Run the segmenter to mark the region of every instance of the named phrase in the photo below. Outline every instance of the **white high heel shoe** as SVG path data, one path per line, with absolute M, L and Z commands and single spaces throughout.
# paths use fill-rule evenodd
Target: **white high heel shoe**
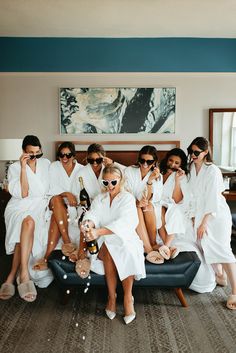
M 110 320 L 113 320 L 116 316 L 116 312 L 111 311 L 107 309 L 105 309 L 105 312 L 107 316 Z
M 135 311 L 129 315 L 127 315 L 123 317 L 125 324 L 128 324 L 132 322 L 136 317 L 136 313 Z M 132 297 L 133 305 L 134 303 L 134 297 Z
M 108 309 L 105 309 L 105 312 L 107 316 L 110 320 L 113 320 L 116 316 L 116 312 L 114 312 Z M 117 295 L 115 295 L 115 298 L 117 298 Z

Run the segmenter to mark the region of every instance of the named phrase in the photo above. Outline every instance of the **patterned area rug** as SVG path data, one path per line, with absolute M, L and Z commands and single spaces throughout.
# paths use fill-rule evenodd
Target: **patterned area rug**
M 125 325 L 122 318 L 123 311 L 120 291 L 118 291 L 118 310 L 117 317 L 112 321 L 105 317 L 104 310 L 106 299 L 106 288 L 89 288 L 88 292 L 84 294 L 84 288 L 80 289 L 76 293 L 64 307 L 59 303 L 58 292 L 54 283 L 48 289 L 39 289 L 37 300 L 33 303 L 25 303 L 17 294 L 9 301 L 0 301 L 0 352 L 9 353 L 96 353 L 118 352 L 123 353 L 155 352 L 166 353 L 236 353 L 236 312 L 225 309 L 225 301 L 230 288 L 217 287 L 212 294 L 196 294 L 188 290 L 184 291 L 190 307 L 182 308 L 174 291 L 149 288 L 135 288 L 134 292 L 135 300 L 136 320 L 129 325 Z

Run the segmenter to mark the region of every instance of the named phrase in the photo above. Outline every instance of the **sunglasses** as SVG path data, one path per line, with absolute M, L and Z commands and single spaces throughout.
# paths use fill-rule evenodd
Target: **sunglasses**
M 190 148 L 189 153 L 190 155 L 194 154 L 197 158 L 202 152 L 205 152 L 203 151 L 191 150 Z
M 111 180 L 101 180 L 102 183 L 104 187 L 108 187 L 109 184 L 113 186 L 116 186 L 119 181 L 119 179 L 115 179 Z
M 34 154 L 29 155 L 30 160 L 32 160 L 36 158 L 37 159 L 41 158 L 43 155 L 43 153 L 41 153 L 39 154 L 34 155 Z
M 87 158 L 87 162 L 90 164 L 94 164 L 96 161 L 97 164 L 101 164 L 103 162 L 103 158 L 101 157 L 99 158 L 94 159 L 92 158 Z
M 69 152 L 71 153 L 60 153 L 62 152 L 58 153 L 59 158 L 63 158 L 66 157 L 68 159 L 72 157 L 73 155 L 73 153 Z
M 140 158 L 139 161 L 140 164 L 145 164 L 145 163 L 149 166 L 150 166 L 154 163 L 154 159 L 150 160 L 145 160 L 147 159 Z

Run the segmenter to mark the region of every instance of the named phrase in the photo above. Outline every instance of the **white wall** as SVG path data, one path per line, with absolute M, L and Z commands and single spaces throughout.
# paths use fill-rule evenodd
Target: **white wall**
M 236 107 L 236 73 L 108 73 L 0 73 L 0 138 L 22 138 L 27 134 L 35 134 L 40 138 L 46 156 L 50 159 L 54 159 L 54 142 L 60 140 L 75 140 L 88 141 L 117 140 L 181 140 L 181 148 L 185 149 L 194 137 L 201 135 L 208 137 L 208 108 Z M 66 135 L 60 136 L 59 131 L 59 87 L 112 87 L 176 87 L 176 133 L 165 135 L 156 134 L 142 135 L 138 134 L 120 135 Z M 3 176 L 3 162 L 0 166 L 0 180 Z

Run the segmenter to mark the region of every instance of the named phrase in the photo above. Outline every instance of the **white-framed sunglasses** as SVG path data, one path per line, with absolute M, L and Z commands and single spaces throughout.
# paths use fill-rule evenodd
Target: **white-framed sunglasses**
M 104 187 L 108 187 L 109 184 L 113 186 L 116 186 L 118 184 L 119 180 L 120 179 L 106 180 L 102 179 L 101 181 Z

